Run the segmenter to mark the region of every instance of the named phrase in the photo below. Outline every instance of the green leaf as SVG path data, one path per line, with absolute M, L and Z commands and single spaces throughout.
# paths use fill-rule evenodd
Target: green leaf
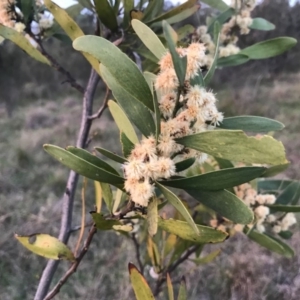
M 0 24 L 0 36 L 11 41 L 26 52 L 27 54 L 38 61 L 39 61 L 46 64 L 51 65 L 50 61 L 38 50 L 30 43 L 28 39 L 24 37 L 21 33 L 19 33 L 13 29 Z
M 298 202 L 300 195 L 300 183 L 298 182 L 293 182 L 289 184 L 277 198 L 276 201 L 276 205 L 280 204 L 285 205 L 286 205 L 292 202 L 295 204 Z
M 214 18 L 208 26 L 207 32 L 211 32 L 213 31 L 215 22 L 217 22 L 222 25 L 235 13 L 235 9 L 230 7 L 230 8 L 226 10 L 220 14 L 215 18 Z
M 218 67 L 224 67 L 237 66 L 245 63 L 249 61 L 250 59 L 248 55 L 243 54 L 239 53 L 239 54 L 232 55 L 227 57 L 222 57 L 218 59 L 217 64 Z
M 197 0 L 188 0 L 188 1 L 180 5 L 157 17 L 151 20 L 146 22 L 146 24 L 151 25 L 149 24 L 157 23 L 155 22 L 166 20 L 181 13 L 187 9 L 191 8 L 197 4 Z
M 167 282 L 168 296 L 168 300 L 174 300 L 174 292 L 172 283 L 169 273 L 167 273 Z
M 154 135 L 156 131 L 156 127 L 151 113 L 147 107 L 130 93 L 121 86 L 115 79 L 107 68 L 102 64 L 101 64 L 100 68 L 102 76 L 104 80 L 112 91 L 114 96 L 125 113 L 131 122 L 134 123 L 144 136 L 148 137 L 150 135 Z M 151 99 L 152 101 L 152 94 Z
M 273 30 L 275 29 L 275 25 L 272 23 L 263 18 L 254 18 L 252 23 L 249 27 L 249 28 L 258 30 L 267 31 Z
M 292 248 L 287 244 L 280 239 L 279 239 L 276 237 L 272 236 L 268 234 L 267 235 L 267 236 L 274 240 L 282 246 L 285 252 L 284 256 L 287 257 L 291 258 L 294 257 L 295 254 L 293 248 Z
M 94 180 L 102 182 L 109 183 L 118 187 L 123 184 L 124 180 L 123 178 L 107 171 L 92 164 L 64 149 L 53 145 L 45 144 L 44 146 L 44 150 L 53 157 L 59 161 L 59 162 L 81 175 Z
M 263 117 L 253 116 L 238 116 L 236 117 L 223 118 L 225 119 L 222 122 L 218 127 L 224 129 L 240 130 L 252 132 L 264 132 L 277 131 L 281 130 L 285 127 L 282 123 L 275 120 Z
M 95 147 L 95 150 L 102 154 L 108 158 L 114 161 L 122 164 L 126 162 L 127 160 L 125 158 L 115 154 L 103 148 L 99 147 Z
M 290 164 L 291 163 L 287 163 L 285 164 L 284 164 L 273 166 L 269 168 L 263 173 L 261 177 L 272 177 L 282 172 L 287 169 Z
M 272 237 L 272 238 L 255 230 L 251 230 L 249 234 L 247 236 L 252 240 L 257 243 L 261 246 L 271 251 L 284 256 L 287 257 L 291 258 L 293 255 L 290 249 L 286 247 L 287 245 L 282 242 L 280 243 Z
M 193 261 L 197 266 L 210 263 L 211 262 L 220 254 L 221 250 L 219 249 L 217 250 L 216 250 L 203 257 L 195 259 L 190 259 L 190 261 Z
M 224 1 L 220 0 L 201 0 L 201 2 L 205 3 L 210 6 L 210 7 L 218 10 L 222 12 L 228 10 L 229 8 L 229 7 Z
M 123 24 L 123 28 L 126 29 L 130 26 L 130 13 L 134 8 L 134 0 L 122 0 L 124 8 L 124 13 Z
M 104 38 L 90 35 L 85 35 L 87 36 L 80 37 L 73 42 L 73 46 L 76 50 L 86 52 L 96 58 L 107 68 L 118 84 L 128 93 L 145 105 L 151 110 L 153 111 L 153 106 L 152 95 L 147 83 L 137 66 L 129 57 L 113 44 Z
M 137 300 L 153 300 L 155 299 L 147 282 L 143 275 L 141 274 L 134 264 L 130 263 L 129 262 L 128 267 L 129 273 L 132 286 Z
M 54 3 L 50 0 L 44 0 L 44 4 L 54 17 L 55 19 L 71 39 L 73 41 L 77 38 L 85 35 L 83 32 L 75 21 L 70 17 L 66 11 Z M 87 53 L 83 53 L 83 54 L 95 70 L 99 73 L 99 62 L 88 54 Z
M 108 107 L 113 117 L 113 118 L 117 125 L 120 131 L 124 132 L 126 135 L 134 144 L 138 142 L 138 138 L 132 125 L 130 121 L 122 109 L 115 101 L 109 100 L 108 103 Z
M 94 0 L 94 2 L 97 14 L 98 15 L 101 22 L 108 28 L 113 31 L 115 31 L 118 29 L 118 25 L 116 15 L 113 8 L 109 3 L 108 0 Z
M 94 165 L 109 172 L 118 176 L 119 176 L 119 173 L 112 167 L 107 163 L 96 156 L 87 151 L 83 149 L 71 146 L 69 146 L 65 149 L 69 152 L 70 152 L 76 156 L 77 156 L 93 165 Z
M 199 85 L 200 87 L 204 87 L 205 85 L 203 75 L 201 70 L 199 70 L 198 74 L 190 80 L 191 87 L 192 86 Z
M 147 218 L 148 232 L 151 237 L 152 237 L 157 233 L 158 223 L 158 199 L 155 197 L 153 197 L 149 204 L 147 208 Z
M 123 153 L 124 157 L 128 157 L 131 153 L 131 152 L 134 148 L 134 144 L 129 140 L 125 133 L 121 132 L 121 141 Z
M 154 111 L 155 113 L 155 125 L 156 129 L 155 134 L 156 141 L 158 141 L 161 130 L 161 115 L 160 113 L 158 100 L 157 95 L 157 93 L 154 89 L 153 94 Z
M 36 233 L 38 234 L 34 234 L 26 236 L 21 236 L 17 234 L 14 235 L 17 240 L 25 247 L 32 252 L 38 255 L 51 259 L 58 260 L 63 259 L 73 261 L 76 259 L 70 249 L 63 243 L 56 238 L 46 234 Z
M 197 225 L 198 229 L 200 233 L 198 236 L 195 232 L 187 222 L 171 219 L 166 220 L 159 217 L 158 220 L 158 226 L 162 229 L 179 237 L 185 240 L 191 241 L 197 243 L 203 244 L 210 243 L 216 243 L 224 241 L 227 236 L 227 233 L 207 226 Z
M 285 157 L 285 151 L 281 142 L 277 141 L 272 136 L 263 136 L 258 138 L 254 137 L 248 137 L 243 131 L 216 130 L 212 131 L 208 131 L 176 139 L 176 142 L 185 146 L 211 155 L 217 157 L 234 161 L 246 163 L 257 163 L 275 165 L 288 163 Z
M 282 231 L 278 233 L 279 236 L 284 239 L 289 239 L 293 236 L 293 232 L 286 230 L 288 231 Z
M 211 80 L 212 79 L 215 72 L 215 70 L 217 66 L 217 62 L 219 53 L 220 35 L 220 24 L 219 22 L 215 22 L 214 25 L 214 33 L 215 43 L 216 47 L 212 65 L 210 67 L 204 78 L 204 85 L 208 85 L 208 84 Z
M 258 191 L 263 192 L 274 191 L 278 191 L 283 190 L 289 186 L 294 181 L 290 180 L 285 180 L 272 179 L 268 180 L 258 180 L 257 185 Z
M 215 159 L 218 164 L 221 170 L 222 169 L 234 168 L 234 166 L 231 161 L 215 157 L 214 159 Z
M 67 13 L 68 13 L 70 17 L 74 19 L 75 18 L 79 15 L 84 8 L 80 3 L 78 3 L 73 5 L 72 5 L 65 9 Z
M 187 300 L 187 294 L 186 283 L 185 278 L 186 277 L 182 276 L 179 289 L 178 296 L 177 300 Z
M 220 214 L 222 216 L 230 220 L 235 223 L 240 224 L 248 224 L 252 222 L 254 217 L 253 218 L 253 213 L 251 209 L 240 199 L 233 194 L 225 190 L 221 191 L 211 191 L 189 190 L 185 191 L 193 197 L 198 201 L 204 205 Z
M 111 188 L 109 184 L 100 182 L 101 187 L 102 191 L 102 196 L 110 213 L 112 213 L 113 205 L 113 196 Z
M 286 212 L 296 212 L 294 213 L 300 212 L 300 206 L 294 205 L 280 205 L 274 204 L 276 205 L 268 205 L 268 207 L 275 211 Z
M 164 0 L 150 0 L 148 3 L 148 5 L 144 11 L 143 22 L 146 22 L 156 17 L 159 12 L 160 14 L 163 10 L 164 2 Z
M 34 6 L 32 1 L 24 0 L 19 0 L 18 2 L 17 0 L 17 5 L 21 12 L 22 12 L 24 20 L 24 24 L 27 25 L 28 25 L 29 22 L 31 22 L 34 16 Z
M 175 48 L 175 46 L 174 42 L 172 38 L 172 32 L 173 30 L 171 26 L 165 21 L 163 21 L 163 29 L 164 35 L 168 45 L 170 53 L 171 53 L 173 63 L 176 74 L 180 85 L 183 86 L 186 74 L 187 62 L 187 56 L 180 57 Z
M 177 173 L 183 171 L 187 169 L 193 165 L 195 161 L 195 158 L 191 157 L 191 158 L 186 159 L 182 161 L 178 162 L 175 164 L 176 170 Z
M 187 24 L 183 26 L 178 29 L 176 29 L 176 31 L 178 38 L 179 41 L 184 39 L 188 36 L 194 33 L 195 29 L 192 25 L 188 24 Z
M 296 45 L 297 44 L 297 40 L 293 38 L 289 37 L 280 37 L 276 38 L 260 42 L 248 47 L 243 49 L 239 54 L 243 54 L 247 55 L 251 59 L 264 59 L 276 56 L 281 54 L 285 52 Z
M 149 87 L 153 95 L 153 86 L 156 80 L 157 75 L 153 74 L 154 73 L 148 72 L 147 71 L 143 73 L 146 81 L 147 81 Z
M 264 167 L 240 167 L 238 168 L 232 168 L 214 171 L 203 174 L 185 178 L 164 180 L 165 181 L 160 181 L 161 184 L 172 187 L 182 189 L 207 190 L 221 190 L 239 185 L 252 180 L 258 177 L 264 173 L 265 169 Z
M 163 194 L 166 199 L 171 203 L 182 216 L 187 222 L 191 227 L 197 235 L 200 234 L 199 230 L 192 217 L 187 209 L 180 199 L 171 191 L 164 187 L 164 186 L 157 182 L 155 182 L 155 183 Z
M 102 214 L 94 212 L 91 212 L 91 215 L 97 229 L 102 230 L 112 230 L 114 225 L 115 226 L 121 225 L 123 224 L 119 221 L 117 220 L 106 220 Z
M 133 19 L 131 23 L 133 28 L 135 32 L 147 48 L 160 60 L 165 53 L 167 52 L 164 46 L 159 39 L 155 33 L 146 25 L 142 22 L 136 19 Z

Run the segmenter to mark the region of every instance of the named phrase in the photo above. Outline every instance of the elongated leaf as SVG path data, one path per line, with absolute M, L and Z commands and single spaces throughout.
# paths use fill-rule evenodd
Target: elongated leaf
M 156 197 L 153 197 L 153 198 L 150 202 L 147 208 L 147 216 L 148 232 L 151 237 L 152 237 L 157 233 L 158 223 L 158 202 Z
M 118 176 L 119 176 L 119 173 L 112 167 L 107 163 L 96 156 L 87 151 L 83 149 L 71 146 L 69 146 L 65 149 L 68 151 L 93 165 L 94 165 L 109 172 Z
M 96 225 L 95 225 L 97 229 L 102 230 L 112 230 L 113 228 L 113 226 L 119 226 L 123 224 L 120 221 L 116 220 L 106 220 L 102 214 L 94 212 L 91 212 L 91 215 Z
M 204 78 L 204 84 L 207 85 L 211 80 L 212 79 L 215 72 L 215 70 L 217 66 L 217 62 L 219 53 L 220 35 L 220 24 L 217 20 L 214 24 L 214 36 L 216 48 L 215 50 L 215 54 L 213 60 L 213 62 L 210 67 Z
M 147 6 L 144 12 L 143 21 L 144 22 L 146 22 L 154 18 L 160 13 L 163 11 L 164 1 L 165 0 L 156 0 L 152 1 L 149 1 Z
M 51 236 L 47 234 L 42 234 L 38 233 L 27 236 L 21 236 L 15 233 L 15 238 L 25 247 L 32 252 L 38 255 L 51 259 L 58 260 L 63 259 L 72 261 L 76 259 L 73 254 L 69 248 L 63 243 L 56 238 Z
M 73 46 L 76 50 L 86 52 L 101 61 L 101 65 L 104 64 L 119 85 L 128 93 L 145 105 L 151 110 L 153 111 L 153 104 L 151 92 L 142 74 L 135 63 L 124 53 L 117 47 L 106 39 L 95 36 L 87 35 L 77 39 L 73 42 Z
M 239 54 L 243 54 L 247 55 L 251 59 L 264 59 L 276 56 L 281 54 L 285 52 L 296 45 L 297 44 L 297 40 L 293 38 L 289 37 L 279 37 L 273 39 L 267 40 L 253 45 L 243 49 Z
M 221 250 L 219 249 L 217 250 L 216 250 L 203 257 L 195 259 L 189 259 L 192 261 L 197 265 L 201 265 L 206 264 L 211 262 L 220 254 Z
M 112 213 L 113 205 L 113 196 L 110 185 L 109 184 L 100 182 L 101 187 L 102 191 L 102 195 L 108 209 L 110 213 Z
M 224 1 L 220 0 L 201 0 L 201 2 L 205 3 L 210 6 L 210 7 L 218 10 L 222 12 L 228 10 L 229 8 L 229 7 Z
M 226 233 L 207 226 L 197 225 L 200 235 L 196 234 L 195 232 L 187 222 L 171 219 L 166 220 L 159 217 L 158 220 L 158 226 L 164 230 L 177 236 L 185 240 L 191 241 L 197 243 L 203 244 L 210 243 L 216 243 L 224 241 L 227 236 Z
M 182 216 L 187 222 L 191 227 L 197 235 L 200 235 L 199 229 L 198 228 L 189 212 L 180 199 L 171 191 L 166 188 L 161 184 L 157 182 L 155 182 L 155 183 L 161 191 L 165 197 L 176 209 Z
M 178 29 L 176 29 L 176 31 L 178 38 L 179 41 L 183 39 L 185 39 L 185 38 L 193 33 L 194 33 L 195 29 L 192 25 L 188 24 L 187 24 L 183 26 Z
M 262 234 L 258 232 L 255 230 L 251 230 L 249 234 L 247 236 L 252 240 L 259 244 L 261 246 L 266 248 L 271 251 L 287 257 L 291 257 L 294 255 L 291 255 L 291 251 L 287 250 L 284 246 L 274 239 L 264 234 Z
M 100 147 L 96 147 L 95 150 L 96 150 L 105 156 L 116 162 L 123 164 L 124 163 L 127 161 L 125 158 L 115 154 L 107 150 Z
M 219 158 L 215 157 L 217 158 L 214 158 L 218 164 L 221 170 L 222 169 L 234 168 L 234 166 L 231 161 Z
M 165 180 L 159 182 L 164 185 L 169 186 L 176 188 L 188 189 L 203 190 L 221 190 L 232 187 L 237 186 L 243 183 L 248 182 L 258 177 L 264 173 L 265 169 L 264 167 L 241 167 L 237 168 L 232 168 L 220 170 L 215 171 L 203 174 L 185 178 Z
M 230 220 L 235 223 L 242 224 L 250 224 L 253 220 L 253 213 L 251 209 L 241 200 L 233 194 L 225 190 L 221 191 L 208 191 L 190 190 L 186 190 L 187 194 L 188 193 L 198 201 L 209 208 L 211 208 L 222 216 Z
M 183 86 L 185 78 L 187 65 L 187 56 L 180 57 L 175 48 L 175 46 L 174 42 L 172 38 L 172 32 L 173 30 L 171 26 L 165 21 L 163 21 L 163 29 L 164 35 L 166 40 L 171 54 L 174 67 L 178 80 L 180 85 Z
M 198 74 L 190 80 L 191 87 L 192 86 L 199 85 L 200 87 L 204 87 L 205 85 L 203 75 L 201 70 L 199 70 Z
M 220 14 L 215 18 L 214 18 L 208 26 L 207 32 L 211 32 L 213 31 L 215 22 L 217 22 L 222 25 L 232 16 L 235 12 L 234 8 L 230 7 L 230 8 L 226 10 Z
M 38 50 L 31 44 L 27 38 L 26 38 L 20 33 L 13 29 L 0 24 L 0 36 L 11 41 L 26 52 L 29 55 L 36 60 L 46 64 L 51 65 L 50 61 Z
M 272 179 L 268 180 L 259 180 L 257 184 L 258 189 L 260 192 L 277 191 L 281 191 L 285 189 L 293 182 L 295 182 L 291 180 Z
M 66 11 L 54 3 L 50 0 L 44 0 L 44 3 L 48 10 L 51 12 L 55 19 L 71 39 L 73 41 L 77 38 L 85 35 L 83 32 L 75 21 L 70 17 Z M 83 53 L 83 54 L 95 70 L 99 73 L 99 62 L 88 54 L 87 53 Z
M 248 137 L 243 131 L 231 131 L 216 130 L 212 131 L 209 131 L 176 139 L 178 143 L 188 147 L 211 155 L 217 157 L 234 161 L 248 163 L 257 163 L 275 165 L 288 163 L 285 157 L 285 151 L 282 143 L 269 136 L 255 137 Z
M 130 263 L 129 262 L 128 267 L 131 283 L 137 300 L 154 300 L 154 297 L 148 284 L 146 280 L 142 274 L 139 271 L 134 264 Z
M 118 187 L 123 184 L 124 180 L 123 178 L 98 167 L 88 162 L 66 150 L 62 148 L 53 145 L 46 144 L 44 147 L 45 151 L 64 165 L 81 175 L 94 180 L 102 182 L 109 183 Z
M 167 256 L 173 251 L 177 241 L 177 236 L 174 234 L 169 234 L 168 237 L 165 242 L 164 247 L 163 256 L 165 257 Z
M 186 277 L 182 276 L 179 289 L 178 296 L 177 300 L 187 300 L 187 294 L 186 283 L 185 278 Z
M 97 14 L 98 15 L 101 22 L 108 28 L 113 31 L 117 30 L 118 29 L 118 25 L 116 15 L 113 8 L 109 3 L 108 0 L 94 0 L 96 10 Z
M 75 19 L 81 12 L 84 8 L 80 3 L 79 3 L 72 5 L 65 9 L 67 13 L 68 13 L 71 18 Z
M 158 98 L 156 90 L 154 90 L 153 93 L 153 101 L 155 116 L 155 125 L 156 129 L 155 134 L 156 141 L 158 141 L 161 131 L 161 114 L 159 108 Z
M 178 14 L 167 19 L 165 20 L 170 24 L 176 24 L 184 20 L 185 20 L 194 14 L 199 10 L 201 6 L 199 5 L 194 5 L 194 6 L 183 11 Z M 161 25 L 161 21 L 157 22 L 154 23 L 150 25 L 154 26 L 153 27 Z
M 188 0 L 188 1 L 180 5 L 157 17 L 145 23 L 149 25 L 155 23 L 159 21 L 166 20 L 174 16 L 179 14 L 187 9 L 188 9 L 194 6 L 197 2 L 197 0 Z
M 169 273 L 167 273 L 167 280 L 168 296 L 168 300 L 174 300 L 174 292 L 172 283 Z
M 104 80 L 113 92 L 113 94 L 121 107 L 131 122 L 134 123 L 144 136 L 148 137 L 150 135 L 155 135 L 156 127 L 151 113 L 147 107 L 143 103 L 139 101 L 131 94 L 124 89 L 115 79 L 106 67 L 102 63 L 100 67 L 102 76 Z
M 122 109 L 115 101 L 109 100 L 108 103 L 108 107 L 120 131 L 124 132 L 126 135 L 134 144 L 138 142 L 138 138 L 132 125 L 130 121 Z
M 275 25 L 272 23 L 263 18 L 254 18 L 251 25 L 250 24 L 249 28 L 258 30 L 267 31 L 273 30 L 275 29 Z
M 282 232 L 278 233 L 279 236 L 284 239 L 289 239 L 293 236 L 293 232 L 289 231 L 280 231 Z
M 293 182 L 285 188 L 281 194 L 277 197 L 276 201 L 276 205 L 280 204 L 285 205 L 286 205 L 292 202 L 295 204 L 298 202 L 300 195 L 300 183 L 298 182 Z
M 250 59 L 248 55 L 239 53 L 239 54 L 232 55 L 227 57 L 222 57 L 218 59 L 217 64 L 218 67 L 227 67 L 240 65 L 245 63 L 249 61 Z
M 192 166 L 194 164 L 195 160 L 195 158 L 188 158 L 188 159 L 181 161 L 175 164 L 176 170 L 176 172 L 180 172 L 185 170 Z
M 300 212 L 300 206 L 296 205 L 280 205 L 274 204 L 276 205 L 269 205 L 268 207 L 272 209 L 273 211 L 288 212 L 296 212 L 294 213 Z
M 125 133 L 121 132 L 121 141 L 123 153 L 124 156 L 127 157 L 130 155 L 132 150 L 133 150 L 134 146 L 134 145 L 128 138 Z
M 284 256 L 287 257 L 292 258 L 295 254 L 294 249 L 292 248 L 287 244 L 280 239 L 274 236 L 267 234 L 265 234 L 269 237 L 274 240 L 283 247 L 283 248 L 285 252 Z
M 285 126 L 282 123 L 275 120 L 263 117 L 253 116 L 240 116 L 236 117 L 233 117 L 225 118 L 219 126 L 220 128 L 225 129 L 241 130 L 245 131 L 254 132 L 266 132 L 282 130 Z
M 134 0 L 122 0 L 124 8 L 124 12 L 123 25 L 124 30 L 130 26 L 130 13 L 134 8 Z
M 100 183 L 101 182 L 95 181 L 94 180 L 95 196 L 95 204 L 97 213 L 100 213 L 102 208 L 102 189 Z
M 273 166 L 269 168 L 263 173 L 261 177 L 272 177 L 280 173 L 281 173 L 288 168 L 290 164 L 289 163 L 285 163 L 287 164 L 284 164 Z
M 163 55 L 167 52 L 164 46 L 159 39 L 155 33 L 146 25 L 140 21 L 136 19 L 133 19 L 131 23 L 133 28 L 135 32 L 147 48 L 159 59 L 161 59 Z

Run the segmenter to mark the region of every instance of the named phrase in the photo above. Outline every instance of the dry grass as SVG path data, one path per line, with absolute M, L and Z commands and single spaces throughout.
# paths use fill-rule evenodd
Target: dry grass
M 16 112 L 13 119 L 8 119 L 1 110 L 0 127 L 0 203 L 0 290 L 1 300 L 21 300 L 32 299 L 42 270 L 46 261 L 30 253 L 17 244 L 13 237 L 14 232 L 22 233 L 45 232 L 57 235 L 58 231 L 61 205 L 60 198 L 63 192 L 68 171 L 45 153 L 42 149 L 43 143 L 52 143 L 63 147 L 74 143 L 80 120 L 80 107 L 77 99 L 68 98 L 62 101 L 44 101 Z M 291 241 L 296 250 L 296 257 L 290 260 L 271 253 L 243 237 L 236 236 L 221 245 L 209 246 L 206 251 L 221 247 L 222 253 L 213 263 L 200 267 L 193 273 L 187 275 L 189 291 L 189 299 L 244 299 L 297 300 L 300 290 L 300 258 L 300 234 L 296 232 Z M 287 149 L 288 158 L 292 163 L 285 176 L 300 179 L 300 163 L 299 140 L 300 124 L 298 119 L 300 114 L 300 89 L 298 77 L 287 76 L 268 83 L 261 81 L 253 88 L 245 86 L 234 92 L 227 90 L 219 91 L 218 96 L 221 108 L 227 115 L 250 114 L 272 117 L 286 124 L 286 128 L 280 133 L 276 133 L 276 137 L 283 141 Z M 133 299 L 127 272 L 127 263 L 131 261 L 135 262 L 133 247 L 130 241 L 109 232 L 98 232 L 91 248 L 77 272 L 63 288 L 57 299 L 91 299 Z M 106 115 L 101 122 L 96 121 L 92 129 L 93 134 L 97 132 L 92 144 L 119 151 L 116 126 Z M 94 202 L 92 184 L 88 187 L 87 210 L 93 207 Z M 80 195 L 76 199 L 74 224 L 79 224 L 80 213 Z M 56 281 L 68 266 L 68 262 L 62 262 L 56 277 Z M 174 274 L 174 279 L 190 269 L 190 263 L 181 267 L 181 272 Z M 69 241 L 72 248 L 76 242 L 76 233 Z

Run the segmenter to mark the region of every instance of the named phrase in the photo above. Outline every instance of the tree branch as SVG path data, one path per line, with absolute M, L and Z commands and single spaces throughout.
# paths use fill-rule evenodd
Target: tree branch
M 53 299 L 55 295 L 59 293 L 61 287 L 66 283 L 68 279 L 72 274 L 76 272 L 77 268 L 84 256 L 87 252 L 92 241 L 93 237 L 97 230 L 96 229 L 95 225 L 94 223 L 91 229 L 90 228 L 89 234 L 79 255 L 69 269 L 63 276 L 56 285 L 53 289 L 44 299 L 44 300 L 48 300 Z
M 134 244 L 136 253 L 136 257 L 139 267 L 141 274 L 145 273 L 144 272 L 144 266 L 141 260 L 140 249 L 140 245 L 137 240 L 136 238 L 136 234 L 134 232 L 131 236 L 132 240 Z
M 97 73 L 92 69 L 90 76 L 84 95 L 83 99 L 83 103 L 81 124 L 76 144 L 76 146 L 81 148 L 85 148 L 87 141 L 90 129 L 92 122 L 88 117 L 92 114 L 92 110 L 94 97 L 97 85 L 99 81 L 99 77 Z M 73 208 L 74 197 L 77 185 L 78 179 L 78 174 L 73 171 L 70 171 L 66 187 L 65 192 L 62 199 L 62 210 L 61 227 L 60 231 L 59 238 L 63 243 L 67 243 L 71 231 L 71 227 Z M 48 291 L 53 277 L 56 270 L 58 266 L 59 261 L 49 260 L 42 274 L 34 300 L 43 300 L 46 295 Z
M 110 90 L 109 89 L 107 85 L 106 87 L 106 91 L 103 102 L 101 106 L 98 111 L 94 114 L 88 117 L 91 120 L 93 120 L 97 118 L 100 118 L 106 108 L 107 108 L 108 98 Z

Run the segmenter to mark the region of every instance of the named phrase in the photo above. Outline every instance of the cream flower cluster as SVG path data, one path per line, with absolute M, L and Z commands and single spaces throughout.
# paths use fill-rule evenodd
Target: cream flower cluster
M 14 13 L 11 11 L 13 6 L 15 5 L 15 1 L 13 0 L 1 0 L 0 3 L 0 24 L 2 24 L 8 27 L 9 27 L 13 28 L 15 24 L 14 17 Z
M 265 232 L 266 228 L 266 225 L 271 227 L 272 231 L 275 233 L 280 233 L 281 231 L 285 231 L 289 229 L 289 227 L 296 223 L 296 219 L 293 213 L 288 213 L 282 217 L 278 217 L 274 214 L 270 214 L 270 209 L 265 205 L 271 205 L 275 203 L 276 199 L 275 195 L 269 194 L 257 194 L 256 190 L 253 189 L 250 184 L 247 183 L 235 188 L 236 193 L 238 197 L 242 199 L 247 205 L 253 209 L 256 219 L 256 228 L 260 233 Z
M 220 34 L 220 38 L 219 57 L 225 57 L 237 54 L 241 49 L 236 45 L 238 40 L 237 34 L 238 32 L 242 35 L 246 35 L 250 32 L 249 25 L 250 27 L 253 21 L 251 17 L 251 12 L 254 8 L 256 4 L 256 0 L 231 0 L 231 7 L 235 9 L 236 13 L 222 26 Z M 207 60 L 207 64 L 209 67 L 212 62 L 216 46 L 208 30 L 207 26 L 199 26 L 194 35 L 193 39 L 201 41 L 205 46 L 209 55 L 208 54 Z
M 147 206 L 149 199 L 153 196 L 154 190 L 153 184 L 155 180 L 169 178 L 176 174 L 174 159 L 179 156 L 183 158 L 193 157 L 197 158 L 201 162 L 206 159 L 206 154 L 190 149 L 176 143 L 175 139 L 210 129 L 214 129 L 223 119 L 223 115 L 216 108 L 216 99 L 214 94 L 197 85 L 191 86 L 190 81 L 201 72 L 201 68 L 206 62 L 205 48 L 203 44 L 193 43 L 187 48 L 178 48 L 177 51 L 180 56 L 187 56 L 187 67 L 185 81 L 185 85 L 183 90 L 179 90 L 179 83 L 174 68 L 171 55 L 169 52 L 164 55 L 160 61 L 160 66 L 161 72 L 156 76 L 155 86 L 159 99 L 158 99 L 161 116 L 161 132 L 157 142 L 153 135 L 147 138 L 143 138 L 141 142 L 135 145 L 128 158 L 128 162 L 123 165 L 125 180 L 125 190 L 130 194 L 132 201 L 142 206 Z

